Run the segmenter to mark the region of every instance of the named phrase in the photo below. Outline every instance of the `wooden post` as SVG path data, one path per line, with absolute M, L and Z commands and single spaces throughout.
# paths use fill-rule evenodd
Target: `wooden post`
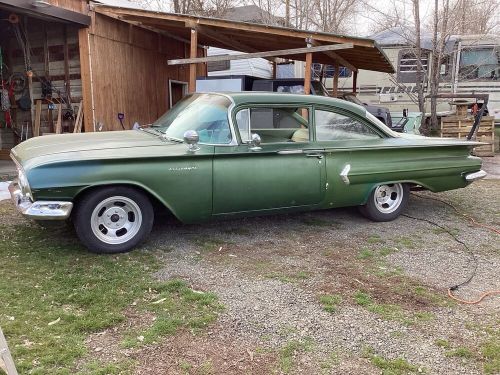
M 37 100 L 36 102 L 35 111 L 35 115 L 33 131 L 33 137 L 41 136 L 40 135 L 41 113 L 42 106 L 42 102 L 41 100 Z
M 306 53 L 305 71 L 304 74 L 304 94 L 308 95 L 310 94 L 311 82 L 311 78 L 312 58 L 312 53 L 308 52 L 310 53 Z
M 67 25 L 64 25 L 64 51 L 63 49 L 64 55 L 64 74 L 65 78 L 64 79 L 65 89 L 67 96 L 69 102 L 71 102 L 71 86 L 70 81 L 69 60 L 69 56 L 68 35 L 68 29 Z
M 340 67 L 338 62 L 336 61 L 335 60 L 334 67 L 333 88 L 333 97 L 336 98 L 337 98 L 338 94 L 338 87 L 339 71 Z
M 61 134 L 62 132 L 62 103 L 60 103 L 58 104 L 57 105 L 58 112 L 57 117 L 57 121 L 55 127 L 55 133 L 57 134 Z
M 94 124 L 93 91 L 92 72 L 91 51 L 89 29 L 87 28 L 83 28 L 78 30 L 79 49 L 80 55 L 81 77 L 82 88 L 83 106 L 84 110 L 83 117 L 85 132 L 91 132 L 95 131 Z
M 189 66 L 189 80 L 188 89 L 189 93 L 195 93 L 196 89 L 197 64 L 192 62 Z M 190 58 L 196 58 L 197 56 L 198 43 L 197 42 L 197 32 L 196 28 L 191 28 L 190 52 Z
M 275 79 L 277 78 L 277 65 L 276 61 L 273 61 L 272 66 L 273 75 L 272 78 Z
M 18 373 L 16 369 L 15 364 L 11 355 L 5 338 L 1 328 L 0 329 L 0 362 L 2 359 L 5 365 L 5 368 L 7 375 L 18 375 Z
M 356 94 L 357 90 L 357 79 L 358 71 L 354 71 L 353 74 L 353 88 L 352 92 Z

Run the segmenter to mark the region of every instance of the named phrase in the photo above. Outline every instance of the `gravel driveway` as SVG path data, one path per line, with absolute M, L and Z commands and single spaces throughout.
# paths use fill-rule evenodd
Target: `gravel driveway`
M 389 223 L 373 223 L 362 218 L 355 209 L 339 209 L 321 212 L 256 218 L 187 226 L 170 221 L 156 226 L 147 248 L 163 248 L 162 256 L 163 268 L 156 276 L 162 280 L 177 278 L 187 279 L 194 289 L 215 292 L 226 309 L 207 333 L 194 335 L 187 332 L 131 355 L 139 361 L 137 374 L 152 374 L 198 372 L 225 373 L 375 374 L 400 366 L 402 370 L 387 373 L 476 374 L 483 373 L 482 347 L 488 342 L 498 346 L 498 330 L 500 298 L 493 296 L 476 305 L 457 304 L 446 296 L 447 288 L 465 280 L 475 268 L 471 254 L 439 227 L 408 217 Z M 500 289 L 500 247 L 497 234 L 476 226 L 444 204 L 427 198 L 438 198 L 453 203 L 460 210 L 491 226 L 500 227 L 500 180 L 478 182 L 465 189 L 441 194 L 417 193 L 412 196 L 407 215 L 436 222 L 467 244 L 477 259 L 477 271 L 471 282 L 457 291 L 459 298 L 474 299 L 485 290 Z

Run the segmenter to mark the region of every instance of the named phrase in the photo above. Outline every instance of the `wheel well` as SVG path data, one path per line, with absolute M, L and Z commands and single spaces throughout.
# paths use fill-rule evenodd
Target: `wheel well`
M 86 188 L 78 193 L 73 200 L 74 206 L 77 209 L 79 201 L 84 197 L 91 194 L 93 192 L 103 188 L 112 187 L 116 187 L 121 186 L 131 188 L 142 193 L 146 195 L 150 201 L 153 207 L 155 214 L 163 214 L 167 213 L 169 215 L 174 216 L 170 209 L 164 204 L 156 197 L 147 190 L 140 186 L 132 184 L 125 184 L 111 184 L 92 186 Z

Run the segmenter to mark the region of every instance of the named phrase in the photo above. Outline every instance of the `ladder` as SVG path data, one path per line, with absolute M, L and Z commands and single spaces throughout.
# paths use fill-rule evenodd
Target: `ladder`
M 7 375 L 18 375 L 13 359 L 8 347 L 5 337 L 0 326 L 0 369 L 6 371 Z

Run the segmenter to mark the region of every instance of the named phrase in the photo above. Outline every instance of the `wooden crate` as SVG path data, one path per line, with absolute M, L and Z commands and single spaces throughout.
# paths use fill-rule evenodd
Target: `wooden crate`
M 474 122 L 474 118 L 470 116 L 466 117 L 454 116 L 441 117 L 440 134 L 441 137 L 466 138 L 472 128 Z M 484 116 L 481 120 L 479 127 L 479 129 L 476 134 L 476 140 L 487 143 L 488 145 L 481 146 L 474 148 L 474 153 L 479 156 L 494 156 L 495 139 L 494 134 L 494 116 Z

